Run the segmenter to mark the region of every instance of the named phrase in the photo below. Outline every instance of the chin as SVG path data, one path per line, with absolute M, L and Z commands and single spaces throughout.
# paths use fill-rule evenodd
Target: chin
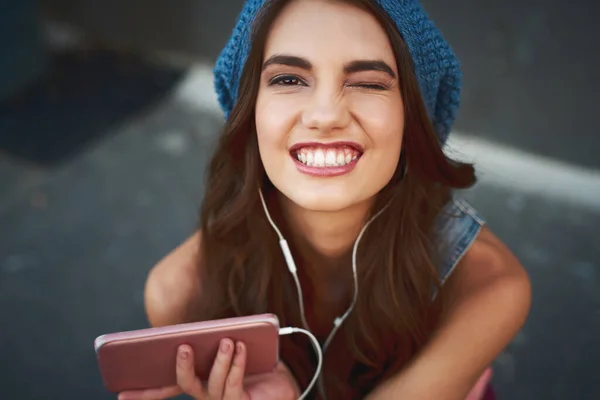
M 300 192 L 295 190 L 290 193 L 284 193 L 286 198 L 297 206 L 307 211 L 318 212 L 338 212 L 349 208 L 363 201 L 362 199 L 356 199 L 348 195 L 348 193 L 319 193 L 311 192 L 313 193 Z

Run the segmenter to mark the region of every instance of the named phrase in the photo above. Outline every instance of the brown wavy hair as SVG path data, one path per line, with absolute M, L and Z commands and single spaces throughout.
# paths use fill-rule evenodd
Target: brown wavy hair
M 355 309 L 340 329 L 326 357 L 324 373 L 328 397 L 334 399 L 362 397 L 378 383 L 403 367 L 427 341 L 439 315 L 441 305 L 432 302 L 433 293 L 441 287 L 436 266 L 440 256 L 436 250 L 434 232 L 436 218 L 449 200 L 453 189 L 470 187 L 476 182 L 472 165 L 454 162 L 444 154 L 421 97 L 410 54 L 394 23 L 374 0 L 343 0 L 374 15 L 390 39 L 399 71 L 399 84 L 404 103 L 405 125 L 403 148 L 394 177 L 376 197 L 372 213 L 386 204 L 390 205 L 365 233 L 358 250 L 358 271 L 361 288 Z M 278 244 L 278 238 L 269 224 L 260 203 L 258 192 L 260 186 L 271 206 L 276 207 L 271 200 L 276 190 L 266 175 L 259 156 L 255 123 L 255 105 L 259 88 L 265 42 L 271 25 L 289 0 L 269 0 L 256 20 L 252 33 L 252 47 L 242 73 L 237 101 L 231 113 L 209 166 L 205 195 L 201 210 L 202 258 L 197 264 L 202 283 L 201 302 L 190 307 L 189 320 L 205 320 L 270 312 L 278 316 L 282 326 L 302 326 L 296 291 Z M 281 339 L 281 358 L 290 368 L 303 388 L 314 374 L 316 360 L 311 344 L 301 335 L 289 335 Z M 310 303 L 311 283 L 302 284 Z M 291 241 L 291 246 L 301 270 L 301 258 Z M 277 221 L 285 233 L 285 220 Z

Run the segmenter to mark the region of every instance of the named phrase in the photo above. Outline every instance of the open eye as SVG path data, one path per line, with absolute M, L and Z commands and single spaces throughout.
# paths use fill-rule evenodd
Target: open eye
M 269 85 L 290 86 L 294 86 L 305 85 L 304 81 L 302 81 L 299 77 L 291 75 L 280 75 L 273 78 L 269 81 Z

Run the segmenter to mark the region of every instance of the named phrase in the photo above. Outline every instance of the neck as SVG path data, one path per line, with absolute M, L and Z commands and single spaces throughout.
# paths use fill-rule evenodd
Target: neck
M 360 231 L 366 222 L 371 204 L 370 201 L 354 205 L 348 208 L 333 212 L 324 212 L 307 210 L 302 208 L 283 196 L 279 200 L 283 216 L 287 223 L 292 240 L 312 274 L 324 278 L 330 277 L 335 278 L 341 271 L 345 275 L 352 272 L 350 268 L 352 247 Z

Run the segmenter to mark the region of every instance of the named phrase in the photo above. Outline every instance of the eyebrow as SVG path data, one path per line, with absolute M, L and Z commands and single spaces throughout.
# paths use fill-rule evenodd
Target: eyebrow
M 289 55 L 278 54 L 273 56 L 268 59 L 263 63 L 262 70 L 265 70 L 268 66 L 273 65 L 282 65 L 301 68 L 301 69 L 310 70 L 312 69 L 312 63 L 306 59 L 301 57 Z
M 394 79 L 396 79 L 396 75 L 391 67 L 386 62 L 379 60 L 354 60 L 344 65 L 344 73 L 349 74 L 367 71 L 380 71 L 385 73 Z M 272 56 L 263 63 L 262 70 L 264 70 L 271 65 L 282 65 L 300 68 L 306 70 L 310 70 L 314 67 L 308 59 L 291 55 L 277 54 Z
M 383 72 L 387 74 L 394 79 L 396 79 L 396 75 L 393 70 L 386 62 L 379 60 L 356 60 L 346 64 L 344 67 L 344 73 L 349 74 L 358 72 L 371 71 L 379 71 Z

